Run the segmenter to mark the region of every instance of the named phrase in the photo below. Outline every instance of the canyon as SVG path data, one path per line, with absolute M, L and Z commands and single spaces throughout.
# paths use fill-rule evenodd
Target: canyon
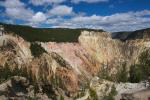
M 13 33 L 7 32 L 4 35 L 0 36 L 0 65 L 1 69 L 5 67 L 9 67 L 13 71 L 17 70 L 21 70 L 26 73 L 19 77 L 16 73 L 14 77 L 10 77 L 10 79 L 6 80 L 0 84 L 0 98 L 11 99 L 15 98 L 17 100 L 37 97 L 41 100 L 71 100 L 75 99 L 80 100 L 87 100 L 85 99 L 93 100 L 97 100 L 92 98 L 91 94 L 91 89 L 95 91 L 98 96 L 98 100 L 100 100 L 101 100 L 104 95 L 108 95 L 111 91 L 112 87 L 117 83 L 106 80 L 100 78 L 102 73 L 103 69 L 107 69 L 109 76 L 114 77 L 123 63 L 126 63 L 127 71 L 129 71 L 131 65 L 139 62 L 139 57 L 143 51 L 150 50 L 150 33 L 149 29 L 142 31 L 138 31 L 140 36 L 136 35 L 135 32 L 128 35 L 123 41 L 118 38 L 112 38 L 111 33 L 102 31 L 102 32 L 91 30 L 92 31 L 86 30 L 82 30 L 78 38 L 78 42 L 58 42 L 50 41 L 46 42 L 34 41 L 46 51 L 37 57 L 34 57 L 32 53 L 31 48 L 32 42 L 26 40 L 22 37 L 18 35 Z M 21 89 L 25 87 L 25 91 L 29 92 L 25 92 L 17 90 L 16 87 L 20 87 Z M 12 93 L 4 93 L 8 91 L 8 86 Z M 33 87 L 37 87 L 39 89 L 33 89 Z M 146 88 L 142 85 L 142 89 Z M 81 93 L 84 92 L 84 95 Z

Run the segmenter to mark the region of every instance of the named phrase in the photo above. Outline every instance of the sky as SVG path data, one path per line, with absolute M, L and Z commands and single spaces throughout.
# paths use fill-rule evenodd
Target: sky
M 150 28 L 150 0 L 0 0 L 0 22 L 23 25 L 29 25 L 33 27 L 52 28 L 83 28 L 102 29 L 110 32 L 125 31 L 132 31 L 145 28 Z

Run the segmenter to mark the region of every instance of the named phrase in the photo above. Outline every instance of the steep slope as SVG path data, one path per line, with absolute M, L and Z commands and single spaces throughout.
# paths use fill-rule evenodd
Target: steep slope
M 4 64 L 8 62 L 5 61 L 8 61 L 8 58 L 10 62 L 13 61 L 17 62 L 13 64 L 22 64 L 20 65 L 28 63 L 32 57 L 31 54 L 29 47 L 31 45 L 25 41 L 20 37 L 16 37 L 9 35 L 3 35 L 5 36 L 1 36 L 0 39 L 1 43 L 0 47 L 1 53 L 0 52 L 2 59 L 1 57 L 1 61 L 2 65 L 6 65 Z M 2 63 L 3 62 L 5 63 Z
M 128 35 L 132 33 L 133 32 L 113 32 L 112 34 L 112 38 L 115 39 L 119 39 L 123 41 L 125 41 L 125 40 L 128 36 Z
M 49 52 L 55 52 L 61 56 L 57 58 L 61 58 L 61 57 L 67 61 L 67 63 L 68 61 L 71 67 L 72 65 L 72 67 L 77 74 L 88 73 L 90 74 L 85 76 L 90 76 L 92 73 L 92 75 L 96 72 L 94 71 L 96 67 L 96 71 L 97 69 L 98 60 L 97 62 L 96 59 L 86 51 L 87 50 L 80 45 L 81 44 L 75 43 L 61 43 L 47 42 L 49 43 L 44 44 L 46 43 L 42 43 L 42 44 L 46 51 L 47 50 Z M 93 68 L 91 67 L 92 65 L 93 67 Z M 89 68 L 84 68 L 87 67 Z M 86 72 L 84 71 L 88 71 Z
M 146 28 L 148 29 L 144 29 L 131 32 L 118 32 L 112 33 L 112 38 L 117 39 L 124 40 L 122 41 L 130 40 L 143 39 L 149 39 L 150 37 L 150 33 L 149 35 L 150 31 L 150 28 Z
M 32 84 L 38 84 L 39 91 L 40 91 L 44 92 L 46 87 L 46 89 L 49 89 L 45 91 L 50 91 L 50 90 L 54 91 L 54 89 L 59 88 L 67 94 L 63 94 L 59 93 L 61 95 L 65 95 L 70 97 L 74 97 L 76 93 L 80 88 L 82 86 L 83 89 L 84 84 L 90 80 L 99 70 L 98 66 L 98 62 L 92 58 L 92 56 L 85 52 L 84 48 L 83 48 L 78 44 L 71 43 L 65 44 L 64 43 L 60 44 L 50 43 L 41 43 L 45 49 L 46 51 L 47 49 L 48 53 L 43 53 L 41 56 L 37 57 L 33 57 L 31 54 L 30 47 L 30 43 L 17 36 L 17 37 L 9 35 L 5 35 L 0 37 L 1 38 L 3 38 L 0 55 L 1 62 L 0 63 L 1 69 L 2 69 L 8 66 L 10 70 L 14 71 L 14 73 L 10 72 L 14 75 L 23 75 L 21 74 L 16 73 L 16 71 L 21 69 L 25 75 L 30 80 Z M 62 52 L 59 52 L 58 48 L 61 48 Z
M 139 30 L 135 31 L 128 35 L 129 36 L 125 39 L 128 40 L 132 40 L 135 39 L 133 40 L 138 39 L 149 39 L 150 37 L 150 33 L 149 35 L 150 31 L 150 28 L 146 28 L 148 29 Z
M 125 62 L 129 71 L 129 66 L 134 63 L 138 62 L 138 58 L 141 53 L 145 50 L 150 48 L 150 44 L 148 31 L 144 32 L 145 35 L 140 40 L 139 38 L 129 39 L 124 42 L 117 39 L 112 39 L 110 33 L 106 32 L 94 31 L 89 31 L 85 30 L 80 33 L 79 38 L 76 38 L 78 42 L 62 41 L 58 43 L 58 41 L 50 41 L 46 42 L 40 41 L 33 42 L 40 45 L 46 51 L 39 56 L 35 58 L 32 54 L 32 50 L 29 49 L 32 43 L 21 37 L 20 36 L 8 33 L 0 37 L 0 71 L 5 73 L 1 75 L 6 75 L 8 69 L 11 76 L 24 76 L 34 88 L 35 95 L 42 93 L 47 95 L 49 99 L 54 99 L 56 100 L 62 96 L 70 100 L 73 98 L 79 98 L 78 93 L 86 91 L 86 95 L 82 97 L 90 97 L 89 93 L 92 86 L 99 93 L 102 97 L 103 95 L 100 90 L 105 90 L 107 83 L 113 87 L 113 83 L 108 81 L 102 80 L 95 78 L 96 75 L 97 77 L 103 68 L 107 68 L 110 75 L 114 75 L 118 70 L 121 64 Z M 10 75 L 4 80 L 11 79 Z M 26 89 L 30 88 L 27 85 Z M 111 86 L 108 90 L 111 91 Z M 2 70 L 4 68 L 6 72 Z M 13 89 L 13 85 L 11 88 Z
M 124 62 L 128 62 L 128 66 L 129 65 L 134 62 L 135 58 L 138 56 L 140 48 L 137 47 L 131 44 L 130 46 L 130 42 L 128 43 L 123 42 L 115 39 L 112 39 L 110 33 L 104 32 L 93 32 L 83 31 L 80 37 L 79 36 L 79 41 L 82 46 L 83 44 L 83 47 L 87 48 L 87 49 L 91 55 L 94 55 L 95 57 L 100 63 L 105 65 L 111 68 L 115 67 L 115 68 L 120 65 L 120 64 Z

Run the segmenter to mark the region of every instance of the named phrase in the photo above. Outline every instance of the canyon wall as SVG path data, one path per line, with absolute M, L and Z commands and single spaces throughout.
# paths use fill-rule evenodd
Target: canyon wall
M 150 42 L 146 40 L 142 39 L 134 40 L 128 40 L 124 42 L 121 41 L 117 39 L 112 39 L 110 33 L 106 32 L 83 31 L 82 32 L 80 36 L 79 35 L 78 43 L 67 43 L 45 42 L 38 42 L 46 51 L 48 53 L 43 53 L 41 56 L 37 57 L 33 57 L 31 53 L 30 48 L 31 43 L 26 41 L 22 38 L 18 36 L 7 35 L 1 36 L 0 37 L 0 67 L 4 67 L 7 65 L 13 69 L 16 67 L 22 68 L 26 68 L 27 71 L 31 76 L 41 87 L 48 84 L 52 85 L 54 79 L 58 81 L 59 82 L 54 85 L 56 85 L 61 89 L 67 92 L 70 96 L 83 88 L 84 85 L 92 79 L 92 77 L 96 76 L 105 64 L 108 68 L 109 66 L 110 74 L 115 73 L 117 69 L 122 63 L 126 62 L 128 66 L 137 62 L 138 62 L 138 56 L 139 56 L 141 52 L 150 47 Z

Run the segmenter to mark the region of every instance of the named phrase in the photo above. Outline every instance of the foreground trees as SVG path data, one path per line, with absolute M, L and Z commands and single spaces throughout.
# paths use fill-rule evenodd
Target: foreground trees
M 135 83 L 135 82 L 139 82 L 144 80 L 148 80 L 150 76 L 150 51 L 148 50 L 144 51 L 140 56 L 139 59 L 139 63 L 137 64 L 135 64 L 130 67 L 130 73 L 129 71 L 130 77 L 129 78 L 130 82 Z

